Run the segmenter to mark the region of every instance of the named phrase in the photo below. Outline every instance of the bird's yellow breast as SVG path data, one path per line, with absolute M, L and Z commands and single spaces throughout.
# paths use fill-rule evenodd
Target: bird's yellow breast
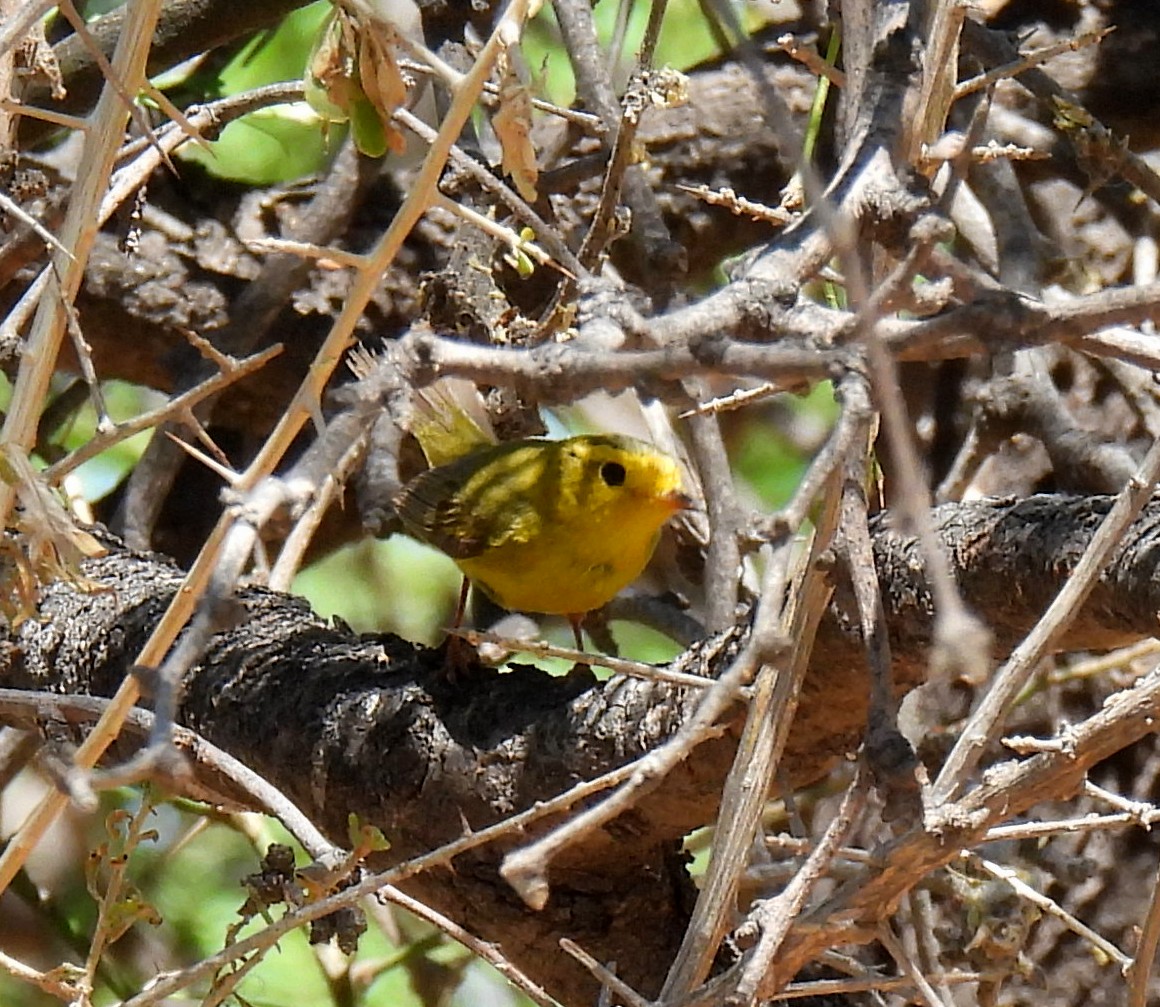
M 600 607 L 639 576 L 652 556 L 661 525 L 685 503 L 678 466 L 672 459 L 634 438 L 592 434 L 558 441 L 523 441 L 497 445 L 426 472 L 411 482 L 400 497 L 398 510 L 409 533 L 447 552 L 471 581 L 505 608 L 539 613 L 577 615 Z

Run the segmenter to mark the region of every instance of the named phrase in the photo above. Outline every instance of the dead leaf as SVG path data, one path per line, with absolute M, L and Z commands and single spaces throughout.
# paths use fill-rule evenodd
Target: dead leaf
M 402 154 L 406 146 L 405 136 L 391 123 L 394 112 L 405 104 L 409 90 L 393 53 L 398 45 L 394 29 L 380 24 L 369 24 L 358 29 L 359 41 L 358 65 L 362 89 L 367 99 L 378 113 L 390 149 L 397 154 Z
M 521 197 L 530 203 L 537 199 L 538 164 L 531 139 L 532 117 L 532 100 L 528 89 L 521 83 L 505 60 L 505 72 L 499 93 L 500 108 L 492 118 L 492 124 L 502 149 L 502 171 L 511 177 Z
M 82 559 L 104 555 L 106 550 L 97 539 L 78 525 L 55 492 L 34 468 L 25 454 L 9 445 L 0 447 L 0 479 L 15 488 L 19 505 L 15 523 L 17 534 L 6 536 L 0 544 L 0 611 L 13 627 L 35 615 L 40 585 L 63 580 L 79 590 L 89 592 L 105 590 L 103 586 L 82 575 L 81 566 Z
M 309 56 L 304 77 L 304 89 L 306 100 L 318 115 L 328 122 L 344 122 L 349 119 L 351 106 L 362 95 L 357 83 L 357 49 L 352 24 L 335 9 L 320 30 Z

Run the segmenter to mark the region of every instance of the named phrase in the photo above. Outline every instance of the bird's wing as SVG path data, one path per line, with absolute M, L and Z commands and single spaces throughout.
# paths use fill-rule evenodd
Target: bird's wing
M 457 494 L 458 484 L 442 467 L 422 473 L 407 484 L 396 499 L 396 507 L 405 528 L 411 536 L 439 549 L 454 559 L 467 559 L 481 554 L 487 547 L 487 534 L 476 516 L 464 508 L 462 498 Z
M 524 455 L 514 443 L 509 450 L 482 453 L 425 471 L 407 484 L 395 500 L 398 513 L 409 534 L 441 550 L 454 559 L 472 558 L 505 544 L 528 541 L 542 525 L 534 485 L 538 476 L 536 455 Z

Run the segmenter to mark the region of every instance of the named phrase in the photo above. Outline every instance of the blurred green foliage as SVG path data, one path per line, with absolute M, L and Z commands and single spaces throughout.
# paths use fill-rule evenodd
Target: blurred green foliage
M 699 0 L 670 0 L 657 42 L 653 65 L 685 70 L 720 55 L 720 50 L 712 36 Z M 571 104 L 575 96 L 574 76 L 559 36 L 559 29 L 550 5 L 546 4 L 526 32 L 523 45 L 528 67 L 545 98 L 566 107 Z M 622 85 L 634 67 L 635 56 L 641 46 L 649 15 L 649 3 L 634 2 L 623 33 L 624 46 L 613 75 L 615 84 Z M 594 7 L 594 17 L 601 42 L 607 47 L 615 37 L 617 21 L 620 16 L 619 5 L 611 0 L 605 0 Z M 745 30 L 754 31 L 766 22 L 761 4 L 742 3 L 733 5 Z
M 101 499 L 119 484 L 137 462 L 149 439 L 150 432 L 146 430 L 118 443 L 77 468 L 69 477 L 70 494 L 92 502 Z M 119 381 L 110 381 L 100 384 L 109 419 L 115 423 L 123 422 L 150 410 L 165 400 L 160 393 Z M 89 442 L 97 431 L 97 413 L 90 399 L 55 431 L 41 431 L 54 446 L 65 452 L 73 450 Z M 6 376 L 0 374 L 0 412 L 6 412 L 11 398 L 12 386 Z M 52 393 L 59 394 L 76 379 L 58 378 L 53 381 Z M 47 459 L 36 459 L 37 464 L 44 464 Z
M 438 551 L 399 534 L 386 541 L 367 540 L 345 548 L 304 570 L 295 580 L 294 591 L 307 598 L 317 613 L 326 616 L 337 615 L 359 632 L 392 632 L 412 641 L 434 646 L 452 622 L 462 579 L 452 560 Z
M 198 144 L 187 144 L 179 150 L 179 159 L 201 164 L 218 177 L 253 185 L 269 185 L 320 172 L 344 136 L 344 128 L 323 123 L 303 102 L 260 110 L 229 124 L 208 151 Z M 301 80 L 312 45 L 330 9 L 329 0 L 320 0 L 290 14 L 276 30 L 259 34 L 201 86 L 205 99 L 242 92 L 271 82 Z M 672 0 L 667 8 L 654 59 L 655 65 L 686 69 L 719 54 L 697 0 Z M 570 64 L 560 44 L 551 5 L 545 5 L 524 36 L 524 56 L 541 94 L 566 107 L 574 98 L 574 85 Z M 614 76 L 621 84 L 632 69 L 648 19 L 648 4 L 635 3 L 625 24 L 623 53 Z M 607 1 L 596 6 L 595 17 L 601 39 L 607 46 L 617 32 L 618 4 Z M 751 31 L 763 22 L 758 4 L 740 7 L 743 24 Z
M 302 102 L 259 110 L 230 123 L 208 151 L 196 144 L 186 144 L 178 151 L 181 160 L 201 164 L 218 177 L 253 185 L 267 185 L 293 180 L 322 170 L 344 136 L 343 129 L 332 126 L 324 130 L 322 121 Z M 301 80 L 310 48 L 330 8 L 329 0 L 320 0 L 290 14 L 276 30 L 259 34 L 245 46 L 210 80 L 203 83 L 205 99 L 235 94 L 274 82 Z
M 99 500 L 113 490 L 128 474 L 139 459 L 149 440 L 150 431 L 146 430 L 118 443 L 78 468 L 74 474 L 80 495 L 91 501 Z M 101 385 L 110 419 L 115 423 L 124 422 L 163 403 L 164 397 L 159 393 L 120 381 L 110 381 Z M 97 415 L 92 403 L 88 402 L 54 438 L 68 450 L 72 450 L 90 441 L 97 428 Z
M 184 968 L 219 950 L 247 895 L 241 881 L 259 869 L 258 862 L 270 843 L 294 843 L 279 825 L 258 815 L 206 817 L 204 809 L 185 804 L 160 804 L 148 813 L 143 826 L 158 831 L 157 841 L 140 843 L 129 855 L 128 878 L 160 916 L 159 926 L 137 925 L 105 951 L 93 1000 L 99 1007 L 132 996 L 158 971 Z M 275 1006 L 345 1004 L 361 1007 L 423 1007 L 412 985 L 413 975 L 441 975 L 450 989 L 459 984 L 461 971 L 470 964 L 474 1000 L 455 993 L 450 1006 L 519 1003 L 490 967 L 470 962 L 469 952 L 403 912 L 393 910 L 404 944 L 397 946 L 372 922 L 355 955 L 344 963 L 353 983 L 344 995 L 341 980 L 332 985 L 304 932 L 296 931 L 283 938 L 239 985 L 240 1003 Z M 103 827 L 109 813 L 120 807 L 136 814 L 142 804 L 136 791 L 116 791 L 102 796 L 101 812 L 91 817 L 75 816 L 64 826 L 76 834 L 39 857 L 36 886 L 20 883 L 6 897 L 6 918 L 29 913 L 37 922 L 22 951 L 26 965 L 49 967 L 63 955 L 79 963 L 85 957 L 96 917 L 96 903 L 85 889 L 77 848 L 93 850 L 106 838 Z M 0 1003 L 6 1007 L 59 1007 L 59 1000 L 0 972 Z M 242 931 L 242 938 L 259 929 L 260 919 Z M 204 997 L 209 985 L 204 983 L 192 991 Z M 299 851 L 297 861 L 303 866 L 310 860 Z M 29 953 L 29 944 L 40 946 L 41 952 Z M 334 957 L 333 947 L 322 953 Z
M 830 382 L 821 382 L 805 396 L 782 395 L 777 397 L 788 415 L 779 422 L 764 415 L 760 409 L 752 410 L 750 417 L 742 421 L 733 458 L 735 472 L 756 494 L 763 507 L 773 510 L 787 503 L 800 481 L 812 457 L 811 447 L 823 437 L 836 420 L 838 412 Z

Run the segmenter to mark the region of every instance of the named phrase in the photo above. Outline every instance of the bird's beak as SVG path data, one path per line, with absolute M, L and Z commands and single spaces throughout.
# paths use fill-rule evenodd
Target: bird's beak
M 690 509 L 694 509 L 695 503 L 692 498 L 683 492 L 676 491 L 666 494 L 663 498 L 669 505 L 673 512 Z

